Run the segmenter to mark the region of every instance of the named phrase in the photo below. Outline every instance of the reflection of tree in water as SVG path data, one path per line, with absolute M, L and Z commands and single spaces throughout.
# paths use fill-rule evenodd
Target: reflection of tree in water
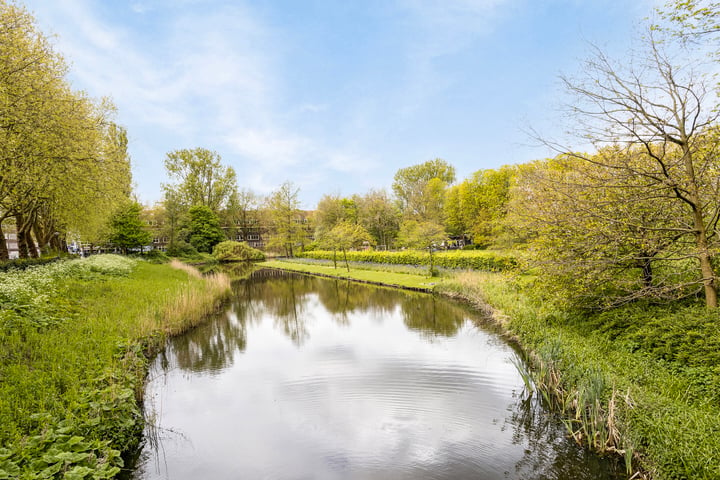
M 261 321 L 263 314 L 270 314 L 288 337 L 298 346 L 303 344 L 308 338 L 305 310 L 306 305 L 305 298 L 315 290 L 312 277 L 264 269 L 253 272 L 248 279 L 237 283 L 232 307 L 238 316 L 252 323 Z
M 409 329 L 418 331 L 425 337 L 430 339 L 436 336 L 453 336 L 466 320 L 468 312 L 459 306 L 432 295 L 414 293 L 403 296 L 401 306 L 404 317 L 404 322 Z
M 399 293 L 386 288 L 379 288 L 361 284 L 347 280 L 332 279 L 332 280 L 317 279 L 316 288 L 319 300 L 327 311 L 333 314 L 333 319 L 340 325 L 348 325 L 350 320 L 349 315 L 353 313 L 369 313 L 379 318 L 393 311 L 399 303 Z
M 246 348 L 248 326 L 262 322 L 265 316 L 271 316 L 280 330 L 296 345 L 301 346 L 309 337 L 307 323 L 313 313 L 308 307 L 310 297 L 314 296 L 333 317 L 334 321 L 341 325 L 348 325 L 352 313 L 371 314 L 380 319 L 387 317 L 400 307 L 407 327 L 431 338 L 438 335 L 449 336 L 454 335 L 465 320 L 467 312 L 461 307 L 429 295 L 371 286 L 343 280 L 332 280 L 267 269 L 260 269 L 233 283 L 233 295 L 229 311 L 223 317 L 203 325 L 172 340 L 180 368 L 192 370 L 215 370 L 225 368 L 231 364 L 236 350 L 242 351 Z
M 216 265 L 213 271 L 226 274 L 233 280 L 246 278 L 252 274 L 256 267 L 252 262 L 232 262 L 228 263 L 224 263 Z
M 233 356 L 236 351 L 243 351 L 246 346 L 246 326 L 242 318 L 231 313 L 227 313 L 224 317 L 204 324 L 181 335 L 172 339 L 172 346 L 180 368 L 195 371 L 214 371 L 222 369 L 232 364 Z
M 567 434 L 565 427 L 556 415 L 547 411 L 542 405 L 537 395 L 528 395 L 524 393 L 517 397 L 508 421 L 513 429 L 513 442 L 524 447 L 525 455 L 515 466 L 517 478 L 526 478 L 536 480 L 572 480 L 580 478 L 626 479 L 624 467 L 616 459 L 598 456 L 578 446 Z

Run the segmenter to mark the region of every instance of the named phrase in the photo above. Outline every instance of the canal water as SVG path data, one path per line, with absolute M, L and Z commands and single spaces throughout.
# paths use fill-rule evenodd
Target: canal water
M 146 393 L 146 413 L 150 421 L 133 479 L 290 479 L 490 479 L 618 479 L 613 463 L 585 452 L 568 439 L 561 423 L 523 393 L 523 382 L 516 369 L 517 353 L 475 313 L 461 305 L 430 295 L 260 269 L 248 279 L 236 282 L 234 299 L 223 316 L 171 341 L 152 366 Z

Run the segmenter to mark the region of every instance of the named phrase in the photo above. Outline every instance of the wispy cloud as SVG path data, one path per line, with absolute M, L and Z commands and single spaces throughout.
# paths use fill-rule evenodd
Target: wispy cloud
M 278 66 L 282 49 L 272 31 L 247 8 L 238 2 L 215 2 L 210 9 L 206 2 L 153 0 L 132 2 L 123 7 L 104 8 L 101 3 L 88 0 L 62 0 L 43 8 L 43 17 L 50 25 L 65 25 L 58 38 L 58 48 L 72 61 L 72 73 L 75 83 L 93 95 L 112 95 L 119 108 L 120 122 L 130 126 L 131 152 L 135 160 L 135 177 L 142 197 L 157 200 L 158 183 L 166 180 L 161 161 L 168 149 L 202 146 L 224 152 L 225 161 L 244 174 L 241 178 L 253 178 L 251 187 L 267 191 L 273 183 L 278 184 L 278 174 L 307 183 L 307 187 L 315 189 L 314 183 L 328 179 L 326 174 L 308 175 L 307 165 L 347 173 L 358 169 L 354 154 L 328 146 L 323 138 L 314 138 L 293 129 L 288 121 L 325 111 L 329 105 L 307 102 L 296 105 L 280 105 L 277 98 L 286 79 L 281 78 Z M 117 22 L 110 16 L 119 14 L 142 18 L 136 21 Z M 156 138 L 150 139 L 138 128 L 155 132 Z

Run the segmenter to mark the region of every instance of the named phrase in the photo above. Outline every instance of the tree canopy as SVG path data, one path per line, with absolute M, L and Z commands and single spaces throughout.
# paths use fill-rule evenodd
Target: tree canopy
M 237 190 L 236 179 L 236 173 L 232 167 L 222 165 L 220 155 L 216 152 L 204 148 L 182 149 L 166 153 L 165 166 L 169 176 L 177 183 L 165 186 L 166 190 L 170 189 L 176 191 L 182 203 L 188 206 L 201 205 L 209 207 L 216 214 L 227 205 Z
M 129 249 L 141 248 L 150 244 L 152 237 L 151 233 L 146 230 L 144 222 L 141 219 L 142 206 L 136 202 L 130 202 L 122 206 L 113 216 L 110 221 L 110 234 L 108 239 L 111 244 L 122 249 L 123 253 L 127 253 Z
M 71 232 L 97 238 L 101 228 L 119 204 L 128 198 L 130 191 L 130 167 L 125 130 L 112 122 L 113 106 L 108 100 L 93 101 L 83 93 L 73 91 L 65 78 L 67 68 L 61 56 L 55 52 L 47 38 L 36 28 L 34 18 L 19 6 L 2 1 L 0 5 L 0 141 L 0 219 L 15 218 L 21 256 L 36 255 L 35 243 L 42 246 Z
M 271 193 L 267 200 L 267 207 L 270 220 L 272 224 L 273 235 L 268 243 L 268 247 L 282 250 L 288 256 L 293 257 L 296 245 L 303 245 L 305 237 L 305 230 L 302 222 L 303 218 L 299 207 L 300 203 L 298 197 L 300 189 L 291 182 L 285 181 L 278 189 Z
M 420 164 L 400 169 L 396 172 L 392 186 L 404 218 L 414 220 L 432 221 L 436 223 L 442 223 L 445 189 L 455 181 L 455 168 L 443 159 L 433 159 Z

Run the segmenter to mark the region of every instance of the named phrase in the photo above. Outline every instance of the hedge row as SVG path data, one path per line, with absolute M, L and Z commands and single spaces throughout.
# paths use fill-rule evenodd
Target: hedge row
M 43 258 L 28 258 L 16 259 L 0 261 L 0 272 L 4 272 L 12 270 L 24 270 L 30 267 L 51 263 L 57 261 L 59 257 L 47 257 Z
M 455 250 L 437 252 L 433 254 L 433 262 L 435 266 L 453 269 L 464 269 L 495 272 L 508 270 L 514 268 L 518 263 L 513 256 L 499 252 L 479 251 L 463 251 Z M 430 265 L 430 256 L 428 252 L 412 250 L 396 251 L 369 251 L 347 251 L 347 259 L 350 261 L 388 264 L 395 265 Z M 332 260 L 334 253 L 330 251 L 316 251 L 303 252 L 300 256 L 306 258 L 324 260 Z M 342 254 L 338 251 L 338 259 L 342 259 Z

